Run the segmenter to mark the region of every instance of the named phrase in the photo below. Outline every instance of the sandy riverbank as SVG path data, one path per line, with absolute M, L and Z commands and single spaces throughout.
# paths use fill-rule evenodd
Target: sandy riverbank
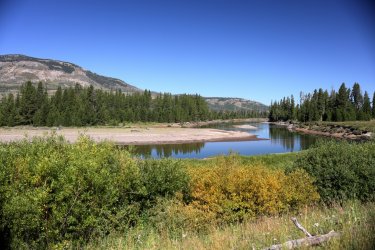
M 46 136 L 49 134 L 56 132 L 57 135 L 62 135 L 70 142 L 75 142 L 81 134 L 87 135 L 96 141 L 102 141 L 107 140 L 112 141 L 117 144 L 128 145 L 157 144 L 174 144 L 200 142 L 231 141 L 236 141 L 259 140 L 256 136 L 245 132 L 235 131 L 227 131 L 215 129 L 189 128 L 163 127 L 155 127 L 111 128 L 63 128 L 59 129 L 47 128 L 35 128 L 31 127 L 19 128 L 0 128 L 0 142 L 6 142 L 22 140 L 26 136 L 30 138 L 38 136 Z

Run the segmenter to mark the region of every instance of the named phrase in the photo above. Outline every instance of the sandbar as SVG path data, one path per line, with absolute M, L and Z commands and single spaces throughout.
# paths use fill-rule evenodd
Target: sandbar
M 76 142 L 80 135 L 84 135 L 88 136 L 97 142 L 104 141 L 110 141 L 120 145 L 136 145 L 159 144 L 176 144 L 202 142 L 235 141 L 242 141 L 259 140 L 256 135 L 253 135 L 246 132 L 236 131 L 229 131 L 216 129 L 202 128 L 186 128 L 164 127 L 159 127 L 119 128 L 111 128 L 101 127 L 97 128 L 93 127 L 85 128 L 49 128 L 18 127 L 14 128 L 0 128 L 0 142 L 7 142 L 23 140 L 24 138 L 30 139 L 34 137 L 48 136 L 53 133 L 63 136 L 69 142 Z
M 254 130 L 259 129 L 255 126 L 249 125 L 234 125 L 235 128 L 245 129 Z

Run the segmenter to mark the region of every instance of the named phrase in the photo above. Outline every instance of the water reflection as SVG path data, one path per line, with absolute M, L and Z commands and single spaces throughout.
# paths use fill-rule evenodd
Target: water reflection
M 284 148 L 286 150 L 290 152 L 302 150 L 306 149 L 314 143 L 316 142 L 317 138 L 317 137 L 309 135 L 294 133 L 293 133 L 289 131 L 284 127 L 275 125 L 270 125 L 269 128 L 269 132 L 271 143 L 276 144 L 281 144 Z
M 318 137 L 305 134 L 292 133 L 282 126 L 273 125 L 266 123 L 245 123 L 257 127 L 257 130 L 252 130 L 233 127 L 233 124 L 220 124 L 209 127 L 227 130 L 238 130 L 247 132 L 251 134 L 255 134 L 259 138 L 263 138 L 268 140 L 252 141 L 224 142 L 192 143 L 188 144 L 145 145 L 139 146 L 134 146 L 133 150 L 135 153 L 144 157 L 150 157 L 159 158 L 163 157 L 186 158 L 204 158 L 217 155 L 227 154 L 231 152 L 236 152 L 241 155 L 254 155 L 291 152 L 303 150 L 308 148 L 315 143 Z
M 185 155 L 194 153 L 195 154 L 199 154 L 201 150 L 205 145 L 205 143 L 190 143 L 188 144 L 171 144 L 153 145 L 149 145 L 135 146 L 133 150 L 135 154 L 140 155 L 144 157 L 157 156 L 158 158 L 165 157 L 169 157 L 182 154 Z

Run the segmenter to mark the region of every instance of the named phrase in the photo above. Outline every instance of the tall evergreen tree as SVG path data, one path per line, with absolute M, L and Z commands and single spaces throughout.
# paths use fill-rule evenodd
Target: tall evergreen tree
M 350 96 L 353 107 L 354 106 L 356 114 L 356 118 L 357 120 L 361 120 L 363 115 L 362 109 L 363 103 L 364 102 L 363 97 L 360 86 L 358 83 L 354 83 Z
M 290 120 L 295 120 L 297 119 L 296 114 L 295 102 L 294 97 L 295 96 L 291 95 L 291 99 L 290 110 Z
M 354 107 L 351 103 L 350 100 L 350 89 L 346 89 L 345 83 L 342 83 L 342 84 L 339 89 L 336 99 L 336 121 L 343 121 L 354 120 L 356 119 Z
M 30 81 L 21 87 L 20 112 L 21 117 L 22 115 L 22 124 L 32 124 L 33 120 L 33 117 L 38 108 L 37 95 L 36 89 L 35 88 Z
M 370 120 L 371 118 L 371 105 L 369 96 L 367 92 L 368 91 L 365 91 L 363 105 L 362 111 L 363 113 L 363 118 L 361 119 L 366 120 Z

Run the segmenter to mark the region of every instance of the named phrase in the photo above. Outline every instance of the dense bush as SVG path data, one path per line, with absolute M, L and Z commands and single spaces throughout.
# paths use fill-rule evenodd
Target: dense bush
M 309 174 L 315 178 L 315 183 L 322 200 L 328 203 L 342 201 L 348 199 L 359 199 L 363 201 L 373 201 L 375 197 L 375 142 L 359 143 L 340 142 L 334 141 L 321 142 L 301 155 L 293 167 L 305 169 Z
M 144 212 L 152 206 L 157 197 L 167 197 L 177 192 L 186 192 L 188 185 L 187 175 L 181 165 L 173 160 L 163 160 L 159 161 L 151 160 L 142 161 L 134 159 L 126 151 L 118 150 L 112 145 L 107 143 L 97 144 L 84 137 L 74 144 L 69 144 L 56 137 L 52 137 L 46 140 L 35 139 L 32 143 L 26 141 L 4 145 L 0 145 L 0 189 L 1 235 L 9 240 L 11 248 L 51 248 L 59 244 L 63 244 L 64 240 L 79 242 L 97 236 L 103 236 L 113 230 L 121 231 L 136 223 Z
M 0 145 L 0 245 L 5 247 L 38 249 L 64 247 L 66 243 L 80 244 L 92 238 L 102 237 L 114 231 L 120 233 L 137 224 L 150 223 L 155 225 L 158 230 L 177 228 L 187 230 L 200 230 L 210 225 L 217 225 L 241 221 L 247 218 L 262 215 L 275 215 L 285 211 L 296 210 L 307 204 L 316 201 L 319 197 L 311 179 L 304 170 L 297 170 L 285 175 L 284 170 L 265 167 L 262 163 L 244 163 L 239 156 L 220 157 L 207 164 L 186 166 L 179 161 L 170 159 L 154 160 L 143 160 L 132 157 L 127 151 L 120 149 L 109 143 L 95 143 L 88 138 L 82 136 L 77 143 L 69 144 L 59 137 L 52 136 L 45 139 L 37 139 Z
M 312 183 L 313 181 L 304 170 L 297 170 L 287 175 L 281 170 L 276 170 L 265 167 L 261 165 L 256 166 L 243 164 L 238 156 L 231 156 L 229 157 L 220 157 L 211 165 L 196 167 L 189 167 L 188 170 L 191 180 L 190 189 L 190 201 L 185 203 L 177 199 L 173 201 L 169 200 L 162 200 L 162 204 L 154 210 L 153 222 L 156 223 L 158 228 L 167 228 L 174 227 L 183 228 L 186 230 L 200 230 L 204 229 L 209 225 L 237 222 L 260 215 L 276 215 L 286 211 L 297 210 L 303 206 L 318 200 L 319 196 L 315 188 Z

